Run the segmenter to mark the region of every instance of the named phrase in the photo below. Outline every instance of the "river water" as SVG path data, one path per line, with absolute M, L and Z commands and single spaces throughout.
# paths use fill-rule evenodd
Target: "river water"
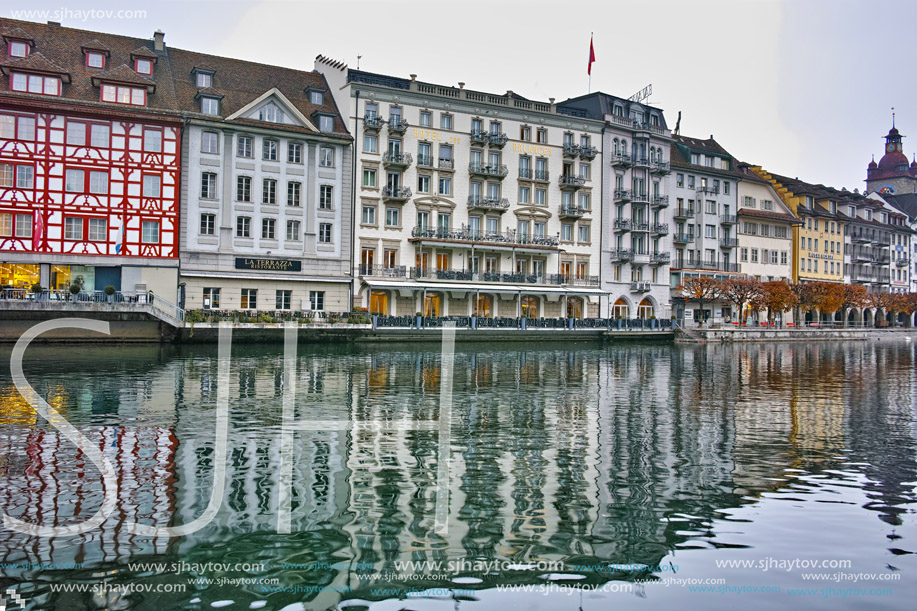
M 24 373 L 37 392 L 109 458 L 117 476 L 116 507 L 101 527 L 81 535 L 38 538 L 0 526 L 0 586 L 13 588 L 30 609 L 205 609 L 554 610 L 702 608 L 912 609 L 917 595 L 917 433 L 914 341 L 875 341 L 776 345 L 552 345 L 458 346 L 448 373 L 439 345 L 300 346 L 286 373 L 282 347 L 234 345 L 228 375 L 229 427 L 223 492 L 214 518 L 197 531 L 179 537 L 131 535 L 126 523 L 179 527 L 199 518 L 211 502 L 216 461 L 219 365 L 217 346 L 34 346 L 26 354 Z M 0 389 L 0 512 L 33 524 L 61 526 L 86 520 L 99 510 L 105 489 L 98 469 L 17 393 L 10 378 L 10 348 L 1 348 Z M 285 397 L 291 415 L 285 447 L 283 411 Z

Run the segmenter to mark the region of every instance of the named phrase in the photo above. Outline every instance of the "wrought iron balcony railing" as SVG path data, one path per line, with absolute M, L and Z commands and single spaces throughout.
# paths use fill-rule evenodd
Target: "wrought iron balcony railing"
M 368 130 L 379 130 L 384 124 L 382 117 L 377 115 L 365 115 L 363 119 L 364 128 Z
M 383 164 L 391 166 L 395 166 L 406 167 L 411 165 L 413 161 L 413 156 L 409 153 L 400 153 L 386 152 L 383 156 Z
M 400 117 L 393 116 L 389 118 L 388 128 L 390 132 L 399 133 L 404 133 L 408 129 L 409 125 L 407 121 Z
M 395 187 L 387 186 L 382 189 L 382 198 L 388 200 L 404 201 L 412 197 L 412 192 L 410 188 L 404 187 Z
M 506 143 L 508 139 L 507 135 L 504 133 L 496 133 L 492 132 L 488 134 L 488 142 L 492 147 L 502 148 Z
M 469 165 L 469 173 L 473 175 L 478 175 L 492 178 L 503 179 L 508 175 L 507 165 L 490 165 L 471 162 Z
M 508 210 L 510 206 L 509 200 L 506 198 L 494 198 L 469 195 L 467 201 L 468 207 L 472 209 L 480 209 L 492 211 L 498 211 L 502 212 Z

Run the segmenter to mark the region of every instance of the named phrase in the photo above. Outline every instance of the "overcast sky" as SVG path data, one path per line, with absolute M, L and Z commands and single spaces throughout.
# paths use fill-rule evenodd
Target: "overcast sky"
M 32 21 L 60 20 L 67 26 L 150 38 L 155 29 L 163 29 L 169 46 L 310 70 L 318 53 L 356 65 L 359 54 L 362 69 L 452 85 L 462 80 L 471 89 L 502 93 L 509 89 L 531 99 L 564 99 L 588 92 L 586 68 L 590 33 L 594 31 L 595 59 L 591 89 L 627 97 L 651 83 L 654 93 L 649 102 L 662 108 L 671 128 L 681 110 L 683 136 L 714 137 L 735 156 L 775 172 L 837 187 L 861 188 L 872 153 L 879 159 L 894 105 L 909 158 L 917 147 L 917 79 L 914 72 L 912 32 L 917 20 L 917 3 L 912 0 L 611 0 L 591 1 L 567 0 L 373 0 L 271 1 L 161 0 L 154 2 L 110 1 L 29 0 L 18 5 L 5 1 L 4 16 L 13 17 L 16 11 L 146 10 L 145 18 L 116 18 L 67 15 L 33 15 Z

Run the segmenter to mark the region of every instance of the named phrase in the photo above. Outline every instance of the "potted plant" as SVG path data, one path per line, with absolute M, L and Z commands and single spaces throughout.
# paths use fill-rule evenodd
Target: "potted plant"
M 114 299 L 114 295 L 117 289 L 112 285 L 108 285 L 103 288 L 105 294 L 107 298 L 108 303 L 113 303 Z
M 654 314 L 650 317 L 651 329 L 655 329 L 657 325 L 657 320 Z
M 422 327 L 423 320 L 423 316 L 422 312 L 418 311 L 417 311 L 415 315 L 416 328 L 419 329 Z
M 74 282 L 70 285 L 69 290 L 72 296 L 72 300 L 76 302 L 77 296 L 81 291 L 81 287 L 79 283 Z
M 31 287 L 31 293 L 33 294 L 36 301 L 41 299 L 43 289 L 39 283 L 34 283 Z

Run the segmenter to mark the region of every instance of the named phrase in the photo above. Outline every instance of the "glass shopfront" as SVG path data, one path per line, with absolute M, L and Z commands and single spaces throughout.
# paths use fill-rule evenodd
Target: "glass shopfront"
M 40 265 L 9 263 L 0 263 L 0 288 L 28 289 L 40 282 Z

